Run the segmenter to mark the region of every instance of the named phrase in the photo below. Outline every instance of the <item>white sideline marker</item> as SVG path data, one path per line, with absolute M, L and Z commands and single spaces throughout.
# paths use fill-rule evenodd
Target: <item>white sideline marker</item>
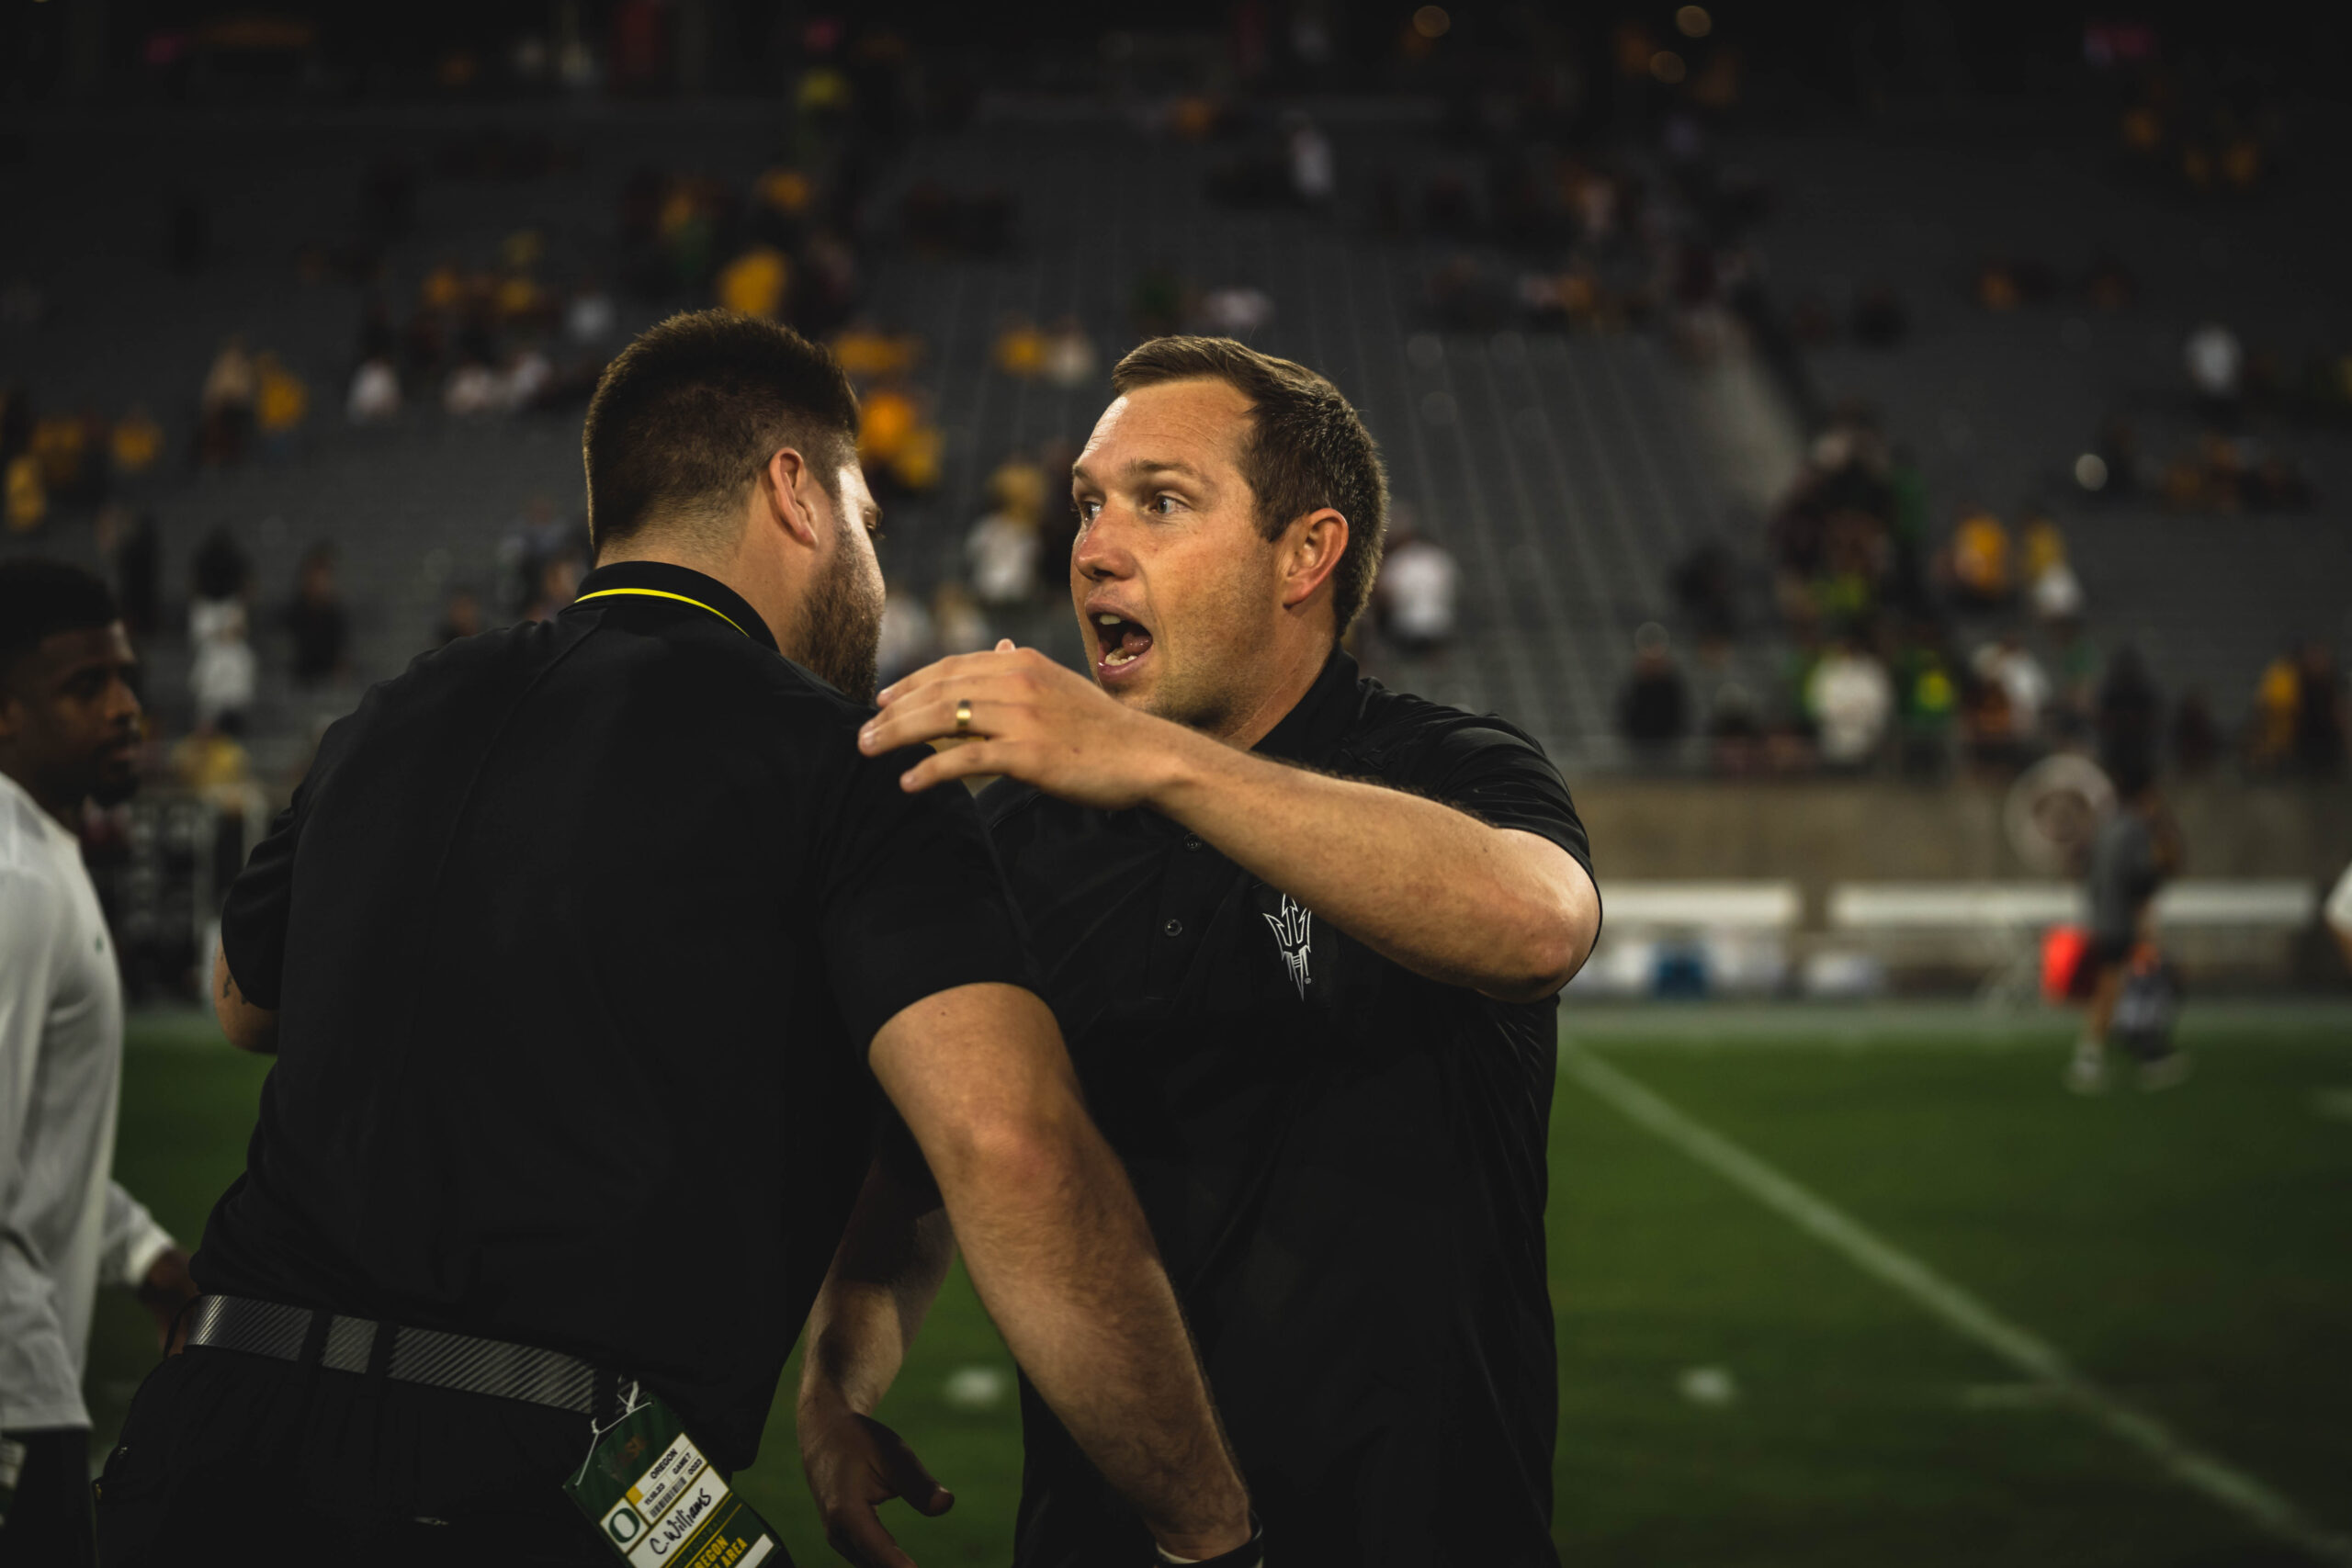
M 1587 1051 L 1565 1041 L 1558 1055 L 1562 1070 L 1601 1100 L 1736 1185 L 1886 1285 L 1905 1295 L 1964 1337 L 1976 1341 L 2106 1429 L 2143 1450 L 2177 1480 L 2235 1512 L 2267 1533 L 2324 1562 L 2352 1566 L 2352 1539 L 2332 1532 L 2309 1517 L 2290 1500 L 2249 1474 L 2184 1442 L 2159 1420 L 2123 1403 L 2077 1373 L 2058 1351 L 1798 1184 Z

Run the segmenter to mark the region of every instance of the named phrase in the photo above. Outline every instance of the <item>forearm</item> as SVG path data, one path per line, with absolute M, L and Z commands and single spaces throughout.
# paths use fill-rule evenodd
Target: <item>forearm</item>
M 1156 1538 L 1183 1556 L 1206 1557 L 1239 1543 L 1215 1533 L 1246 1517 L 1247 1497 L 1228 1455 L 1174 1294 L 1121 1167 L 1072 1100 L 1075 1116 L 1046 1145 L 1054 1155 L 1005 1160 L 974 1179 L 941 1181 L 975 1287 L 1026 1375 L 1109 1483 L 1129 1500 Z
M 1495 829 L 1445 804 L 1380 785 L 1329 776 L 1286 766 L 1189 734 L 1175 745 L 1154 805 L 1249 871 L 1385 957 L 1430 978 L 1510 999 L 1538 999 L 1558 990 L 1583 963 L 1598 932 L 1599 903 L 1589 878 L 1566 852 L 1531 835 Z
M 800 1403 L 833 1399 L 858 1414 L 872 1415 L 898 1374 L 908 1348 L 934 1300 L 955 1252 L 954 1239 L 944 1213 L 933 1193 L 916 1191 L 877 1159 L 871 1170 L 807 1325 Z

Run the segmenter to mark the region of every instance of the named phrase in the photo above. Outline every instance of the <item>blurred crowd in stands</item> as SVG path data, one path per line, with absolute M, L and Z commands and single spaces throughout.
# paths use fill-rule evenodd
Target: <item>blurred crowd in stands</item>
M 2242 733 L 2225 733 L 2204 690 L 2160 693 L 2142 652 L 2126 642 L 2103 646 L 2063 529 L 2043 508 L 2027 507 L 2013 525 L 1988 509 L 1968 509 L 1947 532 L 1934 528 L 1925 480 L 1907 450 L 1887 441 L 1866 409 L 1841 410 L 1767 522 L 1771 622 L 1786 647 L 1774 689 L 1756 692 L 1727 671 L 1734 640 L 1747 632 L 1736 558 L 1719 543 L 1702 547 L 1672 572 L 1677 608 L 1696 635 L 1695 671 L 1674 659 L 1664 626 L 1644 626 L 1619 707 L 1620 731 L 1639 756 L 1664 761 L 1690 735 L 1703 739 L 1709 768 L 1725 774 L 1890 772 L 1933 781 L 1957 771 L 2005 778 L 2053 750 L 2069 750 L 2204 776 L 2234 755 L 2250 776 L 2337 778 L 2348 762 L 2346 677 L 2324 639 L 2297 637 L 2260 673 Z
M 577 413 L 607 358 L 641 320 L 702 303 L 787 322 L 829 343 L 861 392 L 860 456 L 885 506 L 928 500 L 952 514 L 926 560 L 893 562 L 881 663 L 885 678 L 1008 635 L 1049 646 L 1069 633 L 1061 570 L 1074 531 L 1064 487 L 1077 436 L 952 460 L 931 345 L 877 310 L 870 285 L 878 247 L 979 266 L 1044 243 L 1001 185 L 893 177 L 912 119 L 960 113 L 953 73 L 930 73 L 891 33 L 810 20 L 759 173 L 735 181 L 648 160 L 619 178 L 601 236 L 525 223 L 475 254 L 424 231 L 421 196 L 435 182 L 521 185 L 582 167 L 578 145 L 497 128 L 452 133 L 435 152 L 363 166 L 349 231 L 300 247 L 292 280 L 350 288 L 358 316 L 347 355 L 329 367 L 257 339 L 224 338 L 200 380 L 114 410 L 51 408 L 24 385 L 0 391 L 6 527 L 28 537 L 91 519 L 138 636 L 187 641 L 185 731 L 158 759 L 191 788 L 225 801 L 254 782 L 243 747 L 268 675 L 334 693 L 354 677 L 354 617 L 373 624 L 374 604 L 346 605 L 329 546 L 311 547 L 291 581 L 260 585 L 232 529 L 203 539 L 185 588 L 164 581 L 159 529 L 179 475 L 252 463 L 299 464 L 345 427 Z M 2143 657 L 2104 637 L 2059 521 L 2044 507 L 1939 512 L 1912 456 L 1859 409 L 1834 416 L 1755 542 L 1712 544 L 1672 567 L 1676 626 L 1643 625 L 1616 711 L 1637 760 L 1703 756 L 1722 774 L 2009 773 L 2055 748 L 2153 750 L 2190 773 L 2235 759 L 2254 773 L 2332 775 L 2344 766 L 2344 681 L 2325 643 L 2298 641 L 2258 675 L 2244 729 L 2225 731 L 2205 692 L 2158 693 Z M 1751 236 L 1768 193 L 1714 152 L 1715 129 L 1744 99 L 1747 65 L 1700 6 L 1615 28 L 1598 60 L 1537 17 L 1509 65 L 1438 82 L 1440 124 L 1410 130 L 1407 151 L 1349 166 L 1330 127 L 1300 107 L 1269 111 L 1252 98 L 1262 85 L 1333 86 L 1344 73 L 1317 7 L 1240 8 L 1224 85 L 1139 96 L 1140 130 L 1211 149 L 1203 196 L 1226 209 L 1297 212 L 1428 259 L 1416 325 L 1447 331 L 1651 332 L 1697 362 L 1776 333 Z M 2182 370 L 2204 433 L 2188 451 L 2151 460 L 2129 420 L 2110 419 L 2066 470 L 2076 494 L 2217 513 L 2308 508 L 2312 487 L 2267 435 L 2280 420 L 2352 418 L 2352 354 L 2312 352 L 2292 367 L 2216 321 L 2187 337 Z M 2256 187 L 2279 154 L 2275 124 L 2148 71 L 2121 113 L 2125 156 L 2196 193 Z M 503 526 L 493 578 L 443 588 L 431 642 L 561 609 L 591 565 L 582 517 L 544 496 Z M 1409 674 L 1442 665 L 1462 632 L 1463 569 L 1441 541 L 1444 525 L 1400 506 L 1362 643 L 1377 665 Z M 1249 278 L 1195 279 L 1156 261 L 1118 280 L 1134 335 L 1187 330 L 1261 338 L 1283 305 Z M 994 321 L 989 374 L 1060 394 L 1097 389 L 1123 344 L 1047 300 Z M 2021 255 L 1985 258 L 1963 285 L 1984 311 L 2128 310 L 2142 286 L 2125 261 L 2104 254 L 2074 276 Z M 1799 297 L 1785 321 L 1796 344 L 1902 345 L 1911 321 L 1894 279 L 1874 279 L 1839 305 Z M 620 6 L 602 62 L 615 94 L 652 91 L 660 6 Z M 198 196 L 175 189 L 162 212 L 163 262 L 195 277 L 215 252 L 214 218 Z M 576 39 L 511 62 L 516 80 L 570 90 L 594 74 Z M 1452 21 L 1424 6 L 1383 47 L 1406 70 L 1442 55 Z M 1117 33 L 1102 41 L 1102 69 L 1143 79 L 1147 44 Z M 2144 53 L 2130 28 L 2098 25 L 2085 44 L 2135 67 Z M 38 321 L 40 290 L 20 282 L 0 292 L 0 321 Z M 442 84 L 459 94 L 492 64 L 449 57 Z

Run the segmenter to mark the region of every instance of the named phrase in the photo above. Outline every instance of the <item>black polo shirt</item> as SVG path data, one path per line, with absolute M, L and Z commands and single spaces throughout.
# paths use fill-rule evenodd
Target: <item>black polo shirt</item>
M 1156 813 L 1083 810 L 1008 782 L 982 795 L 982 809 L 1096 1118 L 1127 1165 L 1186 1309 L 1224 1418 L 1269 1535 L 1295 1564 L 1551 1564 L 1551 1473 L 1557 1390 L 1545 1261 L 1546 1129 L 1555 1077 L 1556 1003 L 1507 1004 L 1423 978 L 1382 957 Z M 1336 652 L 1308 694 L 1257 748 L 1261 754 L 1422 794 L 1557 843 L 1589 869 L 1588 840 L 1563 780 L 1532 740 L 1507 724 L 1385 690 Z M 1086 1568 L 1134 1555 L 1144 1535 L 1041 1402 L 1023 1387 L 1027 1450 L 1017 1559 L 1023 1568 Z
M 976 811 L 961 789 L 906 795 L 897 777 L 924 752 L 862 758 L 855 731 L 871 712 L 783 657 L 757 613 L 718 581 L 676 567 L 631 562 L 598 570 L 554 620 L 481 635 L 423 657 L 327 733 L 311 771 L 229 895 L 221 931 L 231 970 L 251 1001 L 279 1011 L 279 1042 L 243 1175 L 215 1208 L 193 1268 L 203 1289 L 560 1348 L 643 1379 L 671 1401 L 722 1467 L 751 1461 L 784 1363 L 833 1253 L 865 1168 L 879 1100 L 864 1056 L 880 1025 L 924 996 L 973 981 L 1028 983 L 1026 964 Z

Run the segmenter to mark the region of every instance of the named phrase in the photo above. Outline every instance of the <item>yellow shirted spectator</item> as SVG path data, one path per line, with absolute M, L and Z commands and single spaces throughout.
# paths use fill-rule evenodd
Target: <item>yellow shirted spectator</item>
M 775 320 L 781 315 L 789 281 L 789 262 L 781 252 L 763 244 L 745 251 L 723 268 L 717 278 L 718 301 L 731 311 L 762 320 Z
M 256 426 L 265 436 L 282 435 L 297 428 L 307 415 L 308 391 L 306 385 L 273 355 L 265 354 L 257 357 L 258 389 L 255 409 Z
M 500 280 L 494 298 L 496 309 L 501 316 L 510 321 L 529 317 L 538 312 L 544 305 L 544 293 L 535 280 L 526 274 L 514 273 Z
M 48 502 L 40 461 L 29 450 L 8 461 L 6 477 L 6 520 L 10 532 L 26 533 L 38 528 L 45 519 Z
M 1026 378 L 1036 376 L 1042 371 L 1047 346 L 1046 338 L 1035 323 L 1022 320 L 1009 322 L 999 334 L 994 348 L 995 362 L 1001 370 Z
M 2283 762 L 2293 750 L 2297 722 L 2301 705 L 2301 679 L 2292 655 L 2281 654 L 2265 668 L 2256 685 L 2253 742 L 2254 760 L 2260 765 Z
M 830 346 L 837 361 L 853 378 L 869 381 L 895 375 L 910 368 L 919 354 L 920 340 L 911 335 L 892 336 L 865 323 L 852 324 L 833 339 Z
M 888 465 L 899 456 L 919 422 L 919 413 L 910 397 L 897 389 L 885 388 L 873 391 L 862 402 L 858 446 L 861 458 L 869 463 Z
M 37 458 L 45 490 L 55 491 L 71 491 L 78 483 L 86 454 L 86 435 L 81 421 L 73 417 L 56 416 L 39 419 L 30 436 L 30 449 Z
M 813 195 L 813 188 L 808 177 L 797 169 L 780 167 L 764 172 L 756 181 L 754 188 L 756 197 L 762 204 L 787 216 L 798 217 L 808 209 Z
M 2010 538 L 2005 526 L 1992 513 L 1980 512 L 1966 518 L 1957 528 L 1952 547 L 1952 574 L 1963 591 L 1980 599 L 1994 600 L 2007 596 L 2010 585 Z
M 141 405 L 134 404 L 122 419 L 112 427 L 109 439 L 111 459 L 117 471 L 127 476 L 143 473 L 153 467 L 161 457 L 164 432 Z

